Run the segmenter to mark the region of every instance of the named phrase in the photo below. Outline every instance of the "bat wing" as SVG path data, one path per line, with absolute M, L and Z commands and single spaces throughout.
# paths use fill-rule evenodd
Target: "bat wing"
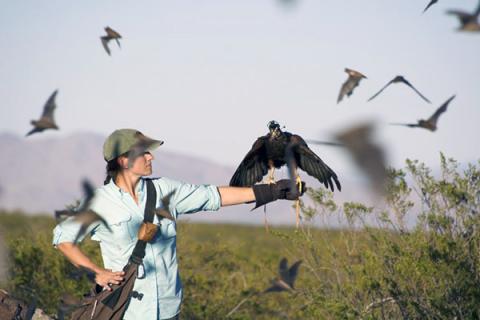
M 403 78 L 402 77 L 402 82 L 408 86 L 412 89 L 424 100 L 429 103 L 431 103 L 432 102 L 428 99 L 422 94 L 407 80 Z
M 174 193 L 174 191 L 171 191 L 171 192 L 164 196 L 161 200 L 162 204 L 162 208 L 158 209 L 155 211 L 157 215 L 170 220 L 173 221 L 175 220 L 173 216 L 168 209 L 169 209 L 170 201 Z
M 373 129 L 373 125 L 370 123 L 360 125 L 356 126 L 346 131 L 338 133 L 336 137 L 345 144 L 352 158 L 357 165 L 365 174 L 370 181 L 373 188 L 380 194 L 384 192 L 384 185 L 387 178 L 387 174 L 384 149 L 372 141 L 371 137 Z
M 438 108 L 435 112 L 427 121 L 436 124 L 438 120 L 438 119 L 442 113 L 446 112 L 447 109 L 449 104 L 455 97 L 455 95 L 453 95 Z
M 401 126 L 416 127 L 420 126 L 417 124 L 399 123 L 389 123 L 390 125 Z
M 278 285 L 275 284 L 265 290 L 264 293 L 274 292 L 278 292 L 285 291 L 285 289 Z
M 102 36 L 101 39 L 102 44 L 105 50 L 110 57 L 111 54 L 108 44 L 110 40 L 110 37 L 106 36 Z
M 392 80 L 389 82 L 383 87 L 375 94 L 366 101 L 370 101 L 377 97 L 380 93 L 384 91 L 387 87 L 393 83 L 393 80 Z
M 438 2 L 438 0 L 431 0 L 428 4 L 423 11 L 424 14 L 433 4 L 434 4 Z
M 83 207 L 79 210 L 82 210 L 89 207 L 91 201 L 94 197 L 94 193 L 95 193 L 93 185 L 86 179 L 82 181 L 82 186 L 84 194 L 84 203 Z
M 288 261 L 284 256 L 279 263 L 279 274 L 281 279 L 285 279 L 288 278 L 289 274 L 288 265 Z
M 470 22 L 475 16 L 469 13 L 463 11 L 457 10 L 449 10 L 448 9 L 447 14 L 451 15 L 455 15 L 460 21 L 463 25 L 464 25 Z
M 293 288 L 294 288 L 294 283 L 298 275 L 298 271 L 299 267 L 302 262 L 303 261 L 299 260 L 292 265 L 288 271 L 288 277 L 286 282 Z
M 78 212 L 74 217 L 77 222 L 81 223 L 81 226 L 75 238 L 74 243 L 77 243 L 82 237 L 84 235 L 88 233 L 90 228 L 91 231 L 96 227 L 101 224 L 105 226 L 108 231 L 112 232 L 112 231 L 107 222 L 100 216 L 92 210 L 88 210 L 86 211 Z
M 41 128 L 34 127 L 34 128 L 29 131 L 26 135 L 27 136 L 29 136 L 35 133 L 41 132 L 45 129 Z
M 48 99 L 44 106 L 43 112 L 41 118 L 51 121 L 53 124 L 54 120 L 54 112 L 56 108 L 56 103 L 55 101 L 58 90 L 55 90 Z
M 349 76 L 349 78 L 344 82 L 342 86 L 338 97 L 337 102 L 338 103 L 342 100 L 345 95 L 350 96 L 353 92 L 354 88 L 357 87 L 361 78 L 357 78 L 355 77 Z
M 312 144 L 321 145 L 333 146 L 340 147 L 345 147 L 345 145 L 341 143 L 328 141 L 325 141 L 310 139 L 306 140 L 305 141 Z

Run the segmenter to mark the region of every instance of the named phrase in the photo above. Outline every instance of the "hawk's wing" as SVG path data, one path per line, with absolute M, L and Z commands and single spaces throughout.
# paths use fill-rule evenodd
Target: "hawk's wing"
M 258 182 L 262 180 L 263 176 L 268 173 L 268 160 L 266 154 L 265 144 L 267 139 L 265 136 L 257 138 L 251 149 L 244 158 L 235 172 L 230 181 L 230 186 L 237 186 L 242 187 L 247 186 L 251 186 Z
M 293 150 L 298 167 L 306 172 L 310 175 L 316 178 L 328 188 L 334 191 L 334 182 L 338 190 L 341 190 L 341 186 L 339 181 L 335 172 L 318 157 L 308 146 L 304 140 L 300 136 L 296 135 L 292 135 L 290 141 L 292 143 L 296 145 Z

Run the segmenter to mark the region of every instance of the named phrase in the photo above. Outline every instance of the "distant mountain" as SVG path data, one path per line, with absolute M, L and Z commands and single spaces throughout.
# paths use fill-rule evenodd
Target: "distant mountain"
M 105 137 L 97 134 L 89 133 L 79 133 L 64 137 L 53 138 L 35 137 L 25 138 L 3 132 L 0 136 L 0 149 L 2 153 L 0 160 L 0 208 L 9 209 L 20 209 L 31 214 L 45 213 L 50 214 L 56 209 L 62 208 L 78 199 L 82 194 L 80 184 L 83 178 L 87 178 L 97 185 L 101 185 L 105 177 L 105 162 L 102 156 L 102 148 Z M 208 160 L 169 151 L 162 146 L 154 154 L 154 176 L 163 176 L 191 183 L 202 184 L 227 185 L 235 168 L 221 165 Z M 251 212 L 252 204 L 223 208 L 218 212 L 199 213 L 183 217 L 194 221 L 250 223 L 261 224 L 264 218 L 263 207 Z M 267 207 L 267 214 L 270 222 L 277 224 L 290 224 L 295 222 L 291 202 L 279 201 Z M 344 190 L 337 196 L 339 201 L 354 200 L 360 201 L 365 199 L 365 191 L 357 192 L 360 188 L 347 183 L 340 176 Z M 320 184 L 303 173 L 302 177 L 308 185 L 316 187 Z M 276 171 L 277 178 L 285 177 L 285 173 Z
M 102 148 L 105 137 L 97 134 L 85 133 L 77 133 L 65 138 L 33 139 L 27 139 L 9 134 L 0 134 L 0 149 L 2 153 L 0 160 L 0 185 L 3 191 L 0 200 L 0 206 L 4 208 L 19 208 L 28 212 L 48 212 L 61 207 L 75 199 L 80 195 L 80 183 L 83 178 L 88 178 L 97 185 L 101 185 L 105 177 L 105 162 L 102 155 Z M 232 173 L 232 169 L 209 161 L 160 149 L 155 155 L 154 166 L 154 175 L 170 177 L 179 180 L 194 183 L 201 183 L 224 184 L 228 182 L 228 177 Z

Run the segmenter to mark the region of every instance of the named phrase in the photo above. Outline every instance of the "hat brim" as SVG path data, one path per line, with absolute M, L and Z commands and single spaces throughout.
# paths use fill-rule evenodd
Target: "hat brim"
M 164 144 L 164 141 L 152 139 L 151 140 L 148 147 L 147 148 L 148 151 L 153 151 L 159 147 Z

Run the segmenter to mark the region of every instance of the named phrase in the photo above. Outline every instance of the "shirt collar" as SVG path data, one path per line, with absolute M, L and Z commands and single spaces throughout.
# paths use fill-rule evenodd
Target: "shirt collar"
M 140 195 L 144 193 L 145 184 L 145 180 L 141 177 L 135 188 L 135 191 L 137 195 Z
M 144 178 L 140 177 L 140 178 L 135 188 L 135 192 L 140 199 L 142 199 L 145 192 L 145 183 Z M 112 178 L 109 183 L 108 186 L 113 189 L 117 191 L 120 195 L 122 197 L 128 194 L 128 192 L 126 192 L 116 185 L 113 178 Z

